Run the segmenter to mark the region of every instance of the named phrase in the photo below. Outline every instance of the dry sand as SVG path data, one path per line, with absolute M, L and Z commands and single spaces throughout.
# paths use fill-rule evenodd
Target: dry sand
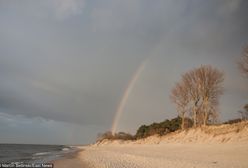
M 148 145 L 116 146 L 110 146 L 92 147 L 80 153 L 80 157 L 86 164 L 87 162 L 89 168 L 195 168 L 227 168 L 231 167 L 236 168 L 248 168 L 248 148 L 247 144 L 217 144 L 213 145 L 191 144 L 165 144 L 163 145 Z
M 149 138 L 136 141 L 106 141 L 86 147 L 83 151 L 79 152 L 77 156 L 68 160 L 63 160 L 55 163 L 55 167 L 70 167 L 75 168 L 79 167 L 88 168 L 233 168 L 248 168 L 248 122 L 234 125 L 215 126 L 193 129 L 186 131 L 174 133 L 163 137 L 154 136 Z

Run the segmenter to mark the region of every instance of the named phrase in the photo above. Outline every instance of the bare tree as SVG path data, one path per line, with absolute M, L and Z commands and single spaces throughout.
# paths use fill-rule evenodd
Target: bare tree
M 243 54 L 239 63 L 239 67 L 242 73 L 243 72 L 248 78 L 248 46 L 244 49 Z M 247 120 L 248 118 L 248 105 L 247 103 L 244 107 L 244 111 L 242 110 L 243 111 L 238 111 L 238 114 L 239 112 L 241 116 L 241 120 Z
M 196 127 L 197 123 L 197 117 L 200 105 L 199 83 L 198 80 L 199 80 L 197 76 L 196 70 L 195 69 L 188 72 L 183 75 L 182 76 L 182 81 L 185 88 L 187 88 L 188 100 L 189 105 L 191 110 L 193 114 L 193 126 Z
M 216 113 L 216 109 L 219 103 L 219 96 L 223 94 L 223 90 L 222 83 L 224 81 L 224 77 L 223 73 L 218 70 L 213 68 L 210 66 L 203 66 L 195 70 L 196 71 L 196 75 L 198 78 L 198 87 L 199 91 L 198 92 L 200 96 L 199 96 L 201 100 L 201 111 L 203 118 L 203 125 L 206 125 L 210 115 L 215 116 L 214 113 Z
M 182 84 L 181 83 L 177 83 L 175 87 L 172 89 L 171 93 L 170 98 L 172 101 L 172 102 L 176 104 L 178 113 L 180 114 L 178 115 L 182 118 L 181 129 L 183 130 L 185 126 L 185 115 L 187 111 L 187 107 L 189 99 L 188 98 L 187 88 Z
M 224 77 L 223 73 L 216 69 L 206 65 L 192 70 L 182 75 L 182 79 L 180 83 L 176 85 L 172 92 L 171 96 L 173 101 L 177 106 L 177 109 L 179 109 L 181 114 L 186 114 L 183 112 L 186 108 L 191 109 L 193 116 L 194 127 L 201 124 L 206 125 L 209 119 L 211 118 L 215 120 L 217 116 L 217 109 L 219 102 L 219 98 L 221 94 L 222 96 L 223 91 L 222 82 L 223 84 Z M 182 108 L 183 105 L 183 110 Z
M 248 46 L 244 49 L 243 54 L 239 63 L 239 67 L 242 72 L 248 76 Z

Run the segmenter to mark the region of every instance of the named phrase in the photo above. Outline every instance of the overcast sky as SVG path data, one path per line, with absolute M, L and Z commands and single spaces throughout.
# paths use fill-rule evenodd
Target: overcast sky
M 211 64 L 225 73 L 225 92 L 220 101 L 221 121 L 239 117 L 237 113 L 248 100 L 247 79 L 238 71 L 237 64 L 243 49 L 248 43 L 248 1 L 244 0 L 156 0 L 152 1 L 148 0 L 50 0 L 36 1 L 28 0 L 18 1 L 0 0 L 0 7 L 0 143 L 7 143 L 80 144 L 94 142 L 97 133 L 110 130 L 116 110 L 126 88 L 133 75 L 142 62 L 147 59 L 145 68 L 139 77 L 131 93 L 118 125 L 118 130 L 134 133 L 139 125 L 160 121 L 177 116 L 176 110 L 169 98 L 170 91 L 174 84 L 180 79 L 180 75 L 187 71 L 204 64 Z

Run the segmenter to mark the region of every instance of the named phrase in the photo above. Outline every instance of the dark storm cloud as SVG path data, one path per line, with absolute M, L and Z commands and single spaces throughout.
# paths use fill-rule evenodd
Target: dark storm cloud
M 79 1 L 75 0 L 61 1 L 54 1 L 21 1 L 1 1 L 0 8 L 0 99 L 0 112 L 9 114 L 8 119 L 16 115 L 21 115 L 30 119 L 40 117 L 54 121 L 74 123 L 85 126 L 94 125 L 105 129 L 109 129 L 117 107 L 128 82 L 142 61 L 148 57 L 149 61 L 128 102 L 120 125 L 121 129 L 132 131 L 140 124 L 161 120 L 161 118 L 172 117 L 176 116 L 175 109 L 168 98 L 170 89 L 183 72 L 202 64 L 211 64 L 226 72 L 226 90 L 221 107 L 224 120 L 235 116 L 234 111 L 240 107 L 239 101 L 231 102 L 232 99 L 243 101 L 248 98 L 244 93 L 248 91 L 244 86 L 245 81 L 240 74 L 237 68 L 236 63 L 240 56 L 241 50 L 248 42 L 247 1 L 243 0 L 198 1 L 194 0 L 182 1 L 167 0 L 149 1 L 130 0 L 124 1 L 115 0 L 99 1 Z M 97 133 L 95 126 L 93 132 Z

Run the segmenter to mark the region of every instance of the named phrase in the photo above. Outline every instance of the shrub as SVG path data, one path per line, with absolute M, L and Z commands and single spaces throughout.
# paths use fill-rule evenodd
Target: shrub
M 122 140 L 133 140 L 135 139 L 134 136 L 128 133 L 123 132 L 115 133 L 114 135 L 109 131 L 106 132 L 102 134 L 99 134 L 97 138 L 97 142 L 100 142 L 105 139 L 112 140 L 119 140 L 117 139 Z
M 105 139 L 112 140 L 118 140 L 116 139 L 123 140 L 132 140 L 144 138 L 157 134 L 161 136 L 171 132 L 173 132 L 181 128 L 181 124 L 182 120 L 180 116 L 177 117 L 170 120 L 166 119 L 165 121 L 158 123 L 153 123 L 149 125 L 141 125 L 134 136 L 128 133 L 123 132 L 115 133 L 114 135 L 109 131 L 102 134 L 98 134 L 97 142 L 100 142 Z M 185 128 L 187 128 L 192 127 L 193 123 L 193 121 L 189 118 L 185 118 Z
M 143 125 L 139 127 L 136 133 L 135 137 L 136 139 L 145 138 L 149 136 L 157 134 L 162 136 L 163 135 L 167 134 L 167 133 L 176 131 L 176 130 L 180 129 L 181 124 L 182 120 L 179 116 L 173 119 L 169 120 L 168 119 L 162 122 L 158 123 L 154 123 L 150 125 Z M 187 118 L 185 118 L 185 125 L 187 128 L 192 127 L 193 123 L 191 119 Z
M 225 122 L 223 123 L 226 124 L 231 124 L 238 123 L 242 121 L 239 117 L 238 119 L 232 119 Z

